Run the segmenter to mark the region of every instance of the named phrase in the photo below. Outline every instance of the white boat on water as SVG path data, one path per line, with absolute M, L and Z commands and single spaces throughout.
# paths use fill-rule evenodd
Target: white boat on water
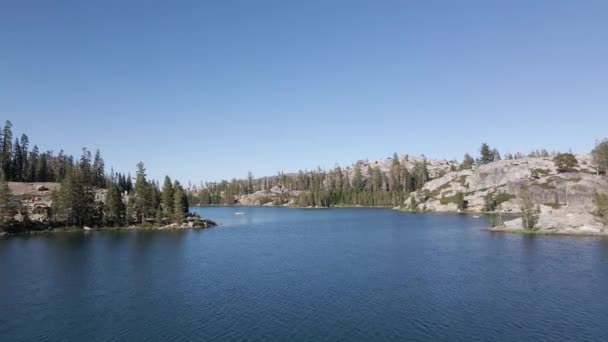
M 235 215 L 245 215 L 245 213 L 243 212 L 235 212 Z
M 474 218 L 480 218 L 480 216 L 476 215 L 471 216 Z

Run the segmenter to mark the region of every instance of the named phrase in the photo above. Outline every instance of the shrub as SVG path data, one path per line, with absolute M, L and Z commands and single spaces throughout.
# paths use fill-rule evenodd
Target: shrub
M 549 170 L 545 169 L 536 168 L 536 169 L 531 170 L 531 176 L 536 179 L 538 179 L 543 176 L 547 176 L 550 172 Z
M 495 198 L 497 205 L 501 205 L 501 204 L 510 200 L 516 197 L 515 195 L 503 192 L 496 194 Z
M 538 222 L 540 214 L 540 206 L 533 201 L 530 193 L 528 187 L 522 187 L 520 194 L 520 207 L 522 214 L 522 219 L 523 225 L 526 230 L 537 230 L 536 226 Z
M 608 138 L 598 144 L 591 152 L 594 164 L 597 168 L 599 174 L 606 174 L 608 169 Z
M 596 211 L 595 214 L 600 220 L 604 226 L 608 226 L 608 195 L 606 194 L 600 194 L 596 192 L 594 195 L 593 203 L 594 203 L 596 207 Z
M 468 204 L 466 200 L 464 200 L 464 195 L 462 192 L 458 192 L 453 196 L 443 197 L 439 199 L 440 204 L 445 205 L 452 203 L 456 204 L 457 208 L 462 211 L 466 210 L 468 206 Z
M 578 162 L 575 156 L 571 153 L 559 153 L 553 158 L 553 162 L 554 162 L 559 173 L 575 171 L 575 168 L 578 167 Z

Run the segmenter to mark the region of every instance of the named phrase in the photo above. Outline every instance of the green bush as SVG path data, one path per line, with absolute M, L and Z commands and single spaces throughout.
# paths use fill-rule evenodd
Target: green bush
M 600 220 L 603 224 L 604 226 L 608 226 L 608 195 L 606 194 L 600 194 L 596 192 L 594 195 L 593 203 L 594 203 L 596 207 L 596 210 L 595 214 Z
M 520 208 L 522 213 L 522 217 L 523 225 L 526 230 L 537 230 L 536 226 L 538 222 L 540 214 L 540 206 L 534 202 L 532 198 L 528 188 L 524 186 L 521 188 L 520 195 Z
M 566 172 L 570 172 L 575 171 L 575 168 L 578 167 L 578 162 L 575 156 L 571 153 L 559 153 L 553 158 L 553 162 L 554 162 L 559 173 Z

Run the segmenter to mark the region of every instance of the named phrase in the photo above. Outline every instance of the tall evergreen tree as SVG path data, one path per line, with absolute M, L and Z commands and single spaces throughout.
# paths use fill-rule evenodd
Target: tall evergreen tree
M 472 168 L 475 162 L 473 158 L 467 153 L 464 156 L 463 162 L 461 163 L 460 168 L 461 170 L 465 170 L 470 169 Z
M 164 217 L 171 219 L 173 218 L 174 208 L 174 190 L 171 179 L 166 175 L 163 185 L 162 189 L 161 200 L 163 212 Z
M 498 150 L 497 149 L 493 149 L 492 152 L 493 157 L 493 161 L 499 161 L 501 160 L 501 156 Z M 540 157 L 540 152 L 539 155 Z
M 492 151 L 487 143 L 482 143 L 481 147 L 480 148 L 480 152 L 481 156 L 479 160 L 481 165 L 486 164 L 487 164 L 493 161 L 494 161 L 494 155 Z
M 13 215 L 13 211 L 14 207 L 12 203 L 12 193 L 9 187 L 4 172 L 0 171 L 0 225 L 3 225 L 12 219 Z
M 12 150 L 12 137 L 12 123 L 7 120 L 2 131 L 1 137 L 0 156 L 0 167 L 4 173 L 7 180 L 11 178 L 11 171 L 12 162 L 11 164 Z
M 55 211 L 61 220 L 65 220 L 68 226 L 76 225 L 77 226 L 83 226 L 93 223 L 95 195 L 92 187 L 86 183 L 81 169 L 72 169 L 66 176 L 57 194 L 56 199 L 53 203 Z
M 23 159 L 21 174 L 23 175 L 23 180 L 26 181 L 28 176 L 29 170 L 29 159 L 28 161 L 29 153 L 29 139 L 27 135 L 26 134 L 22 134 L 20 139 L 20 143 Z
M 100 152 L 98 148 L 95 154 L 93 163 L 92 167 L 93 177 L 93 184 L 98 187 L 105 188 L 106 184 L 105 169 L 105 164 Z
M 248 178 L 247 191 L 250 195 L 251 194 L 254 192 L 254 187 L 253 183 L 254 177 L 252 172 L 250 170 L 248 173 Z
M 106 201 L 106 208 L 104 218 L 105 223 L 110 226 L 120 226 L 125 224 L 126 211 L 126 207 L 123 201 L 118 185 L 112 183 L 108 188 L 107 196 Z
M 363 179 L 361 171 L 360 163 L 356 163 L 354 167 L 354 169 L 352 187 L 355 192 L 360 192 L 363 188 Z
M 608 174 L 608 139 L 605 139 L 597 144 L 591 153 L 593 161 L 597 170 L 598 174 Z
M 21 182 L 25 180 L 24 172 L 24 162 L 23 151 L 20 144 L 19 139 L 15 139 L 14 150 L 14 155 L 12 169 L 13 181 Z
M 126 184 L 125 191 L 129 192 L 133 191 L 134 186 L 133 186 L 131 174 L 129 172 L 125 180 L 125 186 Z
M 83 148 L 79 163 L 80 172 L 84 182 L 88 184 L 93 184 L 92 170 L 91 163 L 91 153 L 85 148 Z
M 134 207 L 138 222 L 143 223 L 145 222 L 147 218 L 153 218 L 156 212 L 156 208 L 152 205 L 153 199 L 153 194 L 146 178 L 146 170 L 142 161 L 137 164 L 136 179 L 134 189 Z
M 37 146 L 38 145 L 34 145 L 31 152 L 30 152 L 28 160 L 28 164 L 27 181 L 29 182 L 33 182 L 37 181 L 36 176 L 36 169 L 39 156 L 39 150 Z
M 414 166 L 412 172 L 412 178 L 411 187 L 412 191 L 420 190 L 429 179 L 429 175 L 427 163 L 426 158 L 421 161 L 414 162 Z
M 174 222 L 180 224 L 184 221 L 187 209 L 184 205 L 184 196 L 185 194 L 183 189 L 180 184 L 176 182 L 174 186 L 174 206 L 173 204 L 174 212 Z
M 389 184 L 389 191 L 400 191 L 401 189 L 401 166 L 397 153 L 394 153 L 392 160 L 391 168 L 389 172 L 390 173 Z
M 47 154 L 43 152 L 37 160 L 35 172 L 36 176 L 36 181 L 41 182 L 45 182 L 49 181 L 49 173 L 47 159 Z

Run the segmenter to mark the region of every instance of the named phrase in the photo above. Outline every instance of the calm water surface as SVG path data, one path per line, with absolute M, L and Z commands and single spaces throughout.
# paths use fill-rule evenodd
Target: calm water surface
M 203 215 L 222 222 L 223 226 L 207 230 L 152 232 L 94 232 L 0 239 L 0 341 L 166 341 L 215 340 L 334 341 L 338 340 L 453 341 L 608 341 L 608 240 L 602 238 L 531 236 L 480 231 L 486 221 L 466 216 L 401 213 L 382 209 L 332 209 L 318 210 L 271 208 L 192 208 Z M 243 211 L 246 215 L 234 215 L 235 211 Z

